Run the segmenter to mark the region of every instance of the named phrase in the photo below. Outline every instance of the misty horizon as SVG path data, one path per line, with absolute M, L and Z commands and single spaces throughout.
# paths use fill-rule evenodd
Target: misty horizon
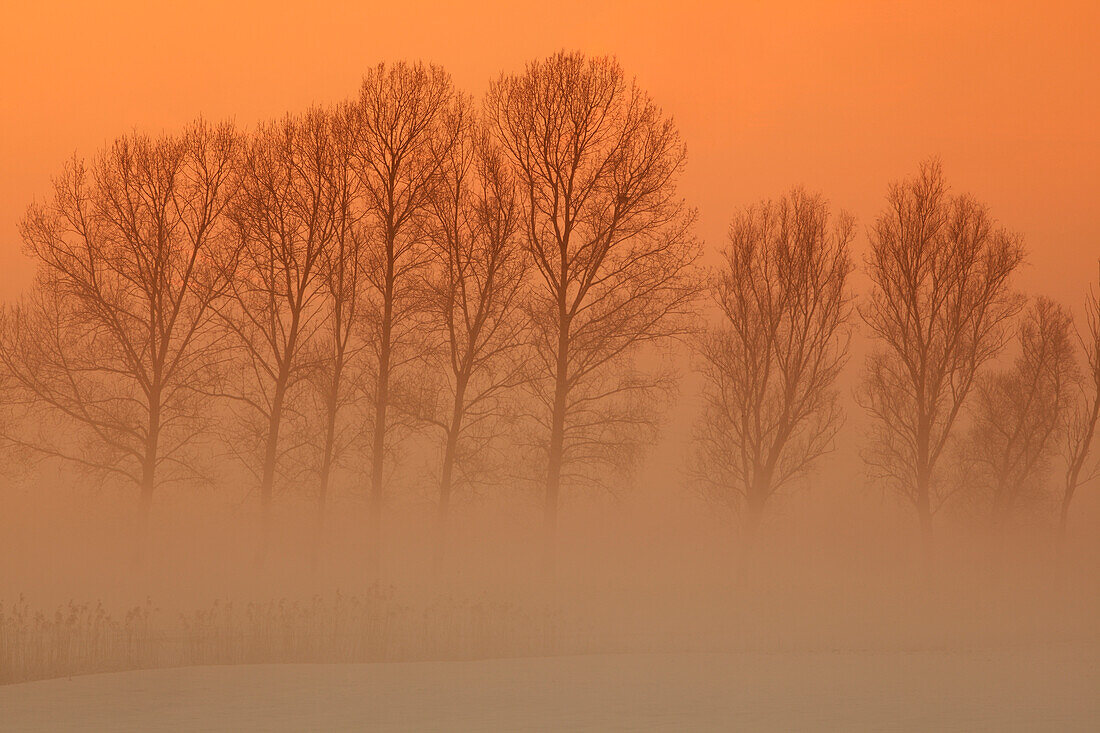
M 848 665 L 855 695 L 889 684 L 888 710 L 847 712 L 917 728 L 920 709 L 944 726 L 987 714 L 1022 728 L 1081 726 L 1096 718 L 1087 690 L 1096 668 L 1100 497 L 1100 253 L 1087 173 L 1100 151 L 1087 133 L 1088 107 L 1042 101 L 1084 75 L 1089 53 L 1076 41 L 1048 54 L 1049 85 L 1005 59 L 1022 15 L 973 56 L 949 33 L 931 71 L 899 51 L 873 68 L 879 41 L 830 40 L 819 9 L 787 15 L 786 60 L 762 51 L 764 80 L 709 67 L 723 44 L 688 7 L 678 65 L 661 64 L 681 41 L 640 48 L 638 28 L 660 23 L 665 11 L 640 11 L 598 44 L 563 34 L 464 57 L 445 43 L 425 53 L 422 38 L 340 61 L 314 85 L 290 72 L 233 95 L 241 70 L 198 60 L 193 81 L 171 71 L 148 103 L 131 94 L 65 125 L 33 131 L 40 105 L 5 114 L 3 157 L 16 172 L 0 190 L 0 297 L 0 685 L 88 674 L 86 705 L 107 703 L 100 673 L 155 675 L 234 728 L 251 724 L 235 704 L 270 683 L 357 699 L 362 685 L 438 685 L 456 695 L 519 696 L 544 728 L 568 727 L 538 696 L 581 693 L 554 675 L 634 682 L 601 688 L 582 704 L 618 706 L 597 728 L 659 712 L 616 700 L 661 678 L 676 692 L 686 729 L 752 724 L 722 691 L 749 663 L 770 675 L 760 695 L 795 686 L 814 699 L 837 665 Z M 369 725 L 390 730 L 442 726 L 454 701 L 433 707 L 414 695 Z M 910 51 L 942 31 L 866 8 L 850 14 Z M 988 685 L 989 704 L 940 692 L 948 656 L 967 654 L 957 674 Z M 502 662 L 525 668 L 532 685 L 506 692 L 494 667 L 431 666 Z M 305 664 L 347 666 L 337 681 L 293 682 Z M 240 665 L 219 703 L 209 665 Z M 333 701 L 328 727 L 367 722 Z M 1042 48 L 1062 17 L 1055 13 L 1033 31 Z M 934 10 L 967 26 L 985 16 Z M 613 655 L 637 655 L 637 679 Z M 286 33 L 273 13 L 261 34 Z M 32 708 L 20 708 L 20 727 L 37 722 Z M 31 100 L 21 81 L 10 100 Z

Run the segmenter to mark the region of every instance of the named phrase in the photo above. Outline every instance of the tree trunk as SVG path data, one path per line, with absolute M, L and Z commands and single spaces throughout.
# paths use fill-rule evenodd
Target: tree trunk
M 140 489 L 136 546 L 136 553 L 139 564 L 148 558 L 149 542 L 149 518 L 152 500 L 155 489 L 160 423 L 160 410 L 159 397 L 154 397 L 151 401 L 148 429 L 142 467 L 142 481 Z
M 140 491 L 136 532 L 135 557 L 139 566 L 147 560 L 149 553 L 149 528 L 151 504 L 155 486 L 155 453 L 147 453 L 143 461 L 142 472 L 142 483 Z
M 318 569 L 322 543 L 327 499 L 334 453 L 335 431 L 337 414 L 335 393 L 337 388 L 334 383 L 333 391 L 328 400 L 326 419 L 326 431 L 319 482 L 317 513 L 315 519 L 314 534 L 312 546 L 312 566 L 315 572 Z
M 555 382 L 555 395 L 552 416 L 547 478 L 545 490 L 544 513 L 544 570 L 547 576 L 552 578 L 555 572 L 557 535 L 558 507 L 564 450 L 564 436 L 566 405 L 568 393 L 567 371 L 568 365 L 568 324 L 563 317 L 560 322 Z
M 746 554 L 751 553 L 755 544 L 763 513 L 770 491 L 772 470 L 768 467 L 764 467 L 753 479 L 749 485 L 742 513 L 742 540 L 743 548 Z
M 368 560 L 370 570 L 377 580 L 381 562 L 381 517 L 384 500 L 384 459 L 390 370 L 393 311 L 393 271 L 391 254 L 384 300 L 379 359 L 378 381 L 375 408 L 372 454 L 372 471 L 369 507 L 369 533 L 368 544 L 370 556 Z
M 927 570 L 931 570 L 933 555 L 933 533 L 931 499 L 931 477 L 932 473 L 930 441 L 931 430 L 928 416 L 922 411 L 918 417 L 915 486 L 916 492 L 915 503 L 918 515 L 920 530 L 923 559 Z
M 278 443 L 281 424 L 281 415 L 283 407 L 288 376 L 285 367 L 280 371 L 271 407 L 261 482 L 261 538 L 256 563 L 258 567 L 266 562 L 270 544 L 271 522 L 274 479 L 278 454 Z
M 1068 523 L 1068 514 L 1070 506 L 1076 487 L 1077 480 L 1075 474 L 1072 479 L 1067 481 L 1061 503 L 1059 522 L 1059 542 L 1064 543 L 1066 538 Z
M 916 504 L 919 522 L 923 557 L 926 563 L 931 563 L 934 549 L 932 515 L 930 503 L 929 488 L 927 478 L 922 481 L 918 479 L 918 495 Z
M 440 481 L 435 550 L 434 555 L 434 568 L 437 575 L 442 573 L 448 538 L 449 509 L 458 442 L 464 411 L 464 395 L 466 387 L 466 378 L 462 377 L 457 382 L 451 423 L 447 432 L 447 439 Z
M 1080 474 L 1087 459 L 1096 428 L 1097 422 L 1100 417 L 1100 391 L 1094 397 L 1089 417 L 1088 428 L 1079 446 L 1078 451 L 1067 475 L 1064 493 L 1062 498 L 1060 510 L 1058 541 L 1060 545 L 1064 543 L 1068 524 L 1068 516 L 1069 508 L 1080 479 Z
M 747 555 L 752 553 L 755 547 L 763 513 L 763 504 L 753 500 L 750 500 L 746 502 L 741 519 L 742 539 L 742 544 L 743 552 Z

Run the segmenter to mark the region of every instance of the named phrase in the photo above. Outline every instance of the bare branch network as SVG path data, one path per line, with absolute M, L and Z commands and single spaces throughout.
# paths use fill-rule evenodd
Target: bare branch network
M 233 455 L 255 488 L 267 554 L 273 505 L 286 490 L 316 498 L 316 548 L 324 542 L 326 513 L 336 484 L 366 497 L 375 552 L 382 543 L 382 517 L 395 490 L 419 480 L 400 459 L 414 445 L 432 445 L 439 462 L 427 472 L 437 511 L 436 561 L 446 563 L 448 517 L 455 498 L 523 479 L 538 486 L 544 510 L 546 560 L 552 564 L 559 508 L 567 492 L 614 485 L 643 459 L 679 382 L 674 345 L 690 345 L 703 397 L 686 471 L 703 496 L 735 511 L 750 535 L 776 497 L 805 480 L 838 440 L 846 413 L 838 386 L 858 319 L 872 342 L 856 398 L 871 419 L 862 450 L 870 475 L 912 505 L 928 544 L 937 512 L 958 505 L 999 524 L 1047 504 L 1059 506 L 1063 528 L 1074 492 L 1095 475 L 1093 440 L 1100 409 L 1100 312 L 1093 292 L 1080 332 L 1064 307 L 1045 297 L 1028 301 L 1011 284 L 1025 245 L 972 196 L 952 193 L 936 161 L 889 187 L 882 212 L 869 228 L 864 270 L 872 286 L 858 301 L 849 283 L 857 223 L 818 194 L 797 188 L 736 213 L 717 268 L 703 271 L 695 214 L 678 190 L 688 153 L 673 120 L 610 58 L 562 52 L 495 79 L 479 103 L 456 88 L 443 68 L 419 63 L 380 64 L 366 73 L 358 97 L 240 130 L 199 120 L 173 136 L 126 135 L 92 157 L 66 163 L 46 201 L 29 206 L 20 229 L 26 251 L 39 265 L 34 288 L 0 318 L 4 437 L 28 455 L 61 459 L 135 492 L 141 538 L 153 497 L 170 481 L 227 479 L 217 459 Z

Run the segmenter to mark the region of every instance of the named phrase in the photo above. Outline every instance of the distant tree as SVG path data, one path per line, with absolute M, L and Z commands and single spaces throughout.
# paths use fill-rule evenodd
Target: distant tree
M 208 326 L 227 287 L 227 273 L 214 266 L 213 256 L 226 241 L 225 212 L 235 186 L 233 168 L 239 138 L 229 125 L 213 126 L 199 121 L 178 135 L 157 138 L 136 134 L 117 139 L 90 162 L 74 158 L 54 181 L 53 195 L 47 203 L 31 205 L 20 224 L 25 249 L 39 267 L 33 291 L 22 303 L 4 311 L 0 359 L 8 378 L 34 409 L 15 440 L 43 454 L 67 459 L 104 476 L 120 478 L 138 488 L 139 530 L 143 541 L 152 497 L 163 482 L 193 473 L 187 451 L 205 427 L 207 406 L 200 392 L 212 382 L 224 353 Z
M 394 417 L 391 405 L 402 398 L 400 383 L 396 381 L 420 355 L 424 306 L 422 279 L 429 257 L 425 231 L 434 192 L 439 183 L 441 167 L 459 131 L 448 125 L 456 98 L 450 77 L 439 66 L 399 63 L 388 67 L 381 64 L 366 74 L 356 108 L 357 139 L 354 155 L 354 169 L 363 192 L 366 253 L 363 275 L 365 282 L 362 321 L 372 362 L 373 382 L 368 388 L 373 409 L 371 439 L 370 531 L 376 563 L 384 499 L 384 463 L 387 450 L 387 435 Z M 410 384 L 405 391 L 417 392 Z
M 1070 505 L 1078 487 L 1096 476 L 1097 470 L 1086 471 L 1100 414 L 1100 298 L 1093 290 L 1086 299 L 1086 330 L 1078 336 L 1084 355 L 1085 368 L 1075 394 L 1072 407 L 1068 413 L 1064 450 L 1066 460 L 1065 479 L 1061 502 L 1059 525 L 1060 536 L 1064 537 L 1066 530 Z
M 1067 415 L 1073 406 L 1073 389 L 1077 380 L 1071 317 L 1066 309 L 1047 298 L 1038 298 L 1025 312 L 1018 330 L 1019 353 L 1011 367 L 981 375 L 976 385 L 973 411 L 974 421 L 967 451 L 969 468 L 962 489 L 981 493 L 980 499 L 994 526 L 1003 527 L 1012 515 L 1028 501 L 1041 498 L 1055 458 Z
M 890 186 L 886 209 L 878 218 L 869 237 L 871 247 L 865 266 L 873 288 L 859 310 L 877 345 L 866 364 L 859 398 L 874 420 L 865 458 L 875 473 L 912 503 L 917 512 L 926 551 L 932 551 L 932 520 L 949 490 L 937 470 L 959 416 L 981 368 L 1002 351 L 1007 337 L 1007 326 L 1022 307 L 1022 299 L 1009 289 L 1009 278 L 1024 257 L 1022 238 L 996 226 L 987 209 L 967 195 L 950 195 L 938 162 L 925 162 L 916 178 Z
M 686 208 L 675 187 L 687 154 L 674 124 L 625 74 L 615 59 L 560 53 L 545 60 L 532 62 L 521 75 L 502 75 L 489 89 L 486 104 L 488 123 L 511 166 L 523 197 L 524 238 L 536 273 L 530 307 L 534 331 L 533 387 L 541 408 L 538 419 L 547 436 L 544 505 L 547 567 L 552 567 L 562 478 L 570 464 L 591 476 L 600 464 L 621 459 L 620 447 L 635 444 L 652 428 L 652 417 L 641 407 L 656 390 L 670 387 L 669 375 L 635 369 L 632 358 L 644 346 L 687 332 L 701 284 L 693 269 L 700 247 L 692 235 L 694 212 Z
M 846 281 L 852 268 L 848 249 L 854 234 L 854 219 L 843 213 L 831 221 L 828 204 L 822 197 L 795 190 L 779 200 L 762 202 L 740 213 L 731 225 L 722 265 L 710 278 L 710 293 L 718 309 L 719 322 L 705 332 L 698 345 L 705 407 L 695 430 L 697 449 L 694 472 L 708 497 L 739 511 L 747 536 L 751 536 L 770 497 L 807 471 L 831 446 L 842 421 L 835 381 L 847 358 L 852 300 Z
M 339 214 L 340 196 L 330 114 L 319 109 L 260 126 L 249 140 L 240 163 L 241 185 L 230 212 L 238 233 L 237 245 L 224 256 L 223 267 L 232 273 L 230 297 L 219 309 L 222 325 L 235 344 L 242 365 L 237 376 L 221 391 L 237 408 L 247 437 L 239 450 L 247 466 L 258 464 L 262 533 L 259 560 L 265 559 L 269 544 L 272 502 L 279 460 L 287 448 L 280 442 L 296 389 L 316 365 L 310 358 L 310 347 L 325 324 L 325 262 L 342 223 Z
M 527 319 L 523 298 L 529 259 L 522 245 L 522 212 L 513 181 L 499 152 L 480 126 L 468 119 L 460 123 L 464 132 L 444 160 L 440 185 L 433 200 L 434 221 L 431 226 L 432 271 L 429 277 L 427 307 L 443 346 L 434 371 L 445 376 L 443 393 L 448 406 L 432 420 L 443 432 L 444 449 L 439 483 L 436 564 L 439 569 L 445 556 L 450 499 L 458 477 L 493 443 L 508 412 L 507 395 L 526 380 Z

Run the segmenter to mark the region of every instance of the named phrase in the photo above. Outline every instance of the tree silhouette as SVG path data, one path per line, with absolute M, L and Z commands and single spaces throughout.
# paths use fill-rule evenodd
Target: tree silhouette
M 231 298 L 219 309 L 222 325 L 235 343 L 239 363 L 238 376 L 222 393 L 234 403 L 250 438 L 241 450 L 247 465 L 254 465 L 257 451 L 261 509 L 261 542 L 258 559 L 264 560 L 269 546 L 272 502 L 279 460 L 287 448 L 280 442 L 294 392 L 312 368 L 310 345 L 325 325 L 324 294 L 325 260 L 341 227 L 339 178 L 334 171 L 336 159 L 331 116 L 325 110 L 316 109 L 304 114 L 261 125 L 251 137 L 240 162 L 241 185 L 230 212 L 239 234 L 236 247 L 223 256 L 223 268 L 231 274 Z
M 225 212 L 234 190 L 233 162 L 239 139 L 229 125 L 214 126 L 199 121 L 179 135 L 154 138 L 139 133 L 118 139 L 90 162 L 74 158 L 54 181 L 53 197 L 47 203 L 30 206 L 20 226 L 26 250 L 38 265 L 34 292 L 19 305 L 5 311 L 0 358 L 12 382 L 20 387 L 34 409 L 38 429 L 17 439 L 45 455 L 65 458 L 105 476 L 116 476 L 138 487 L 139 531 L 143 541 L 151 501 L 159 484 L 192 472 L 187 450 L 201 433 L 206 419 L 201 390 L 210 384 L 223 357 L 222 345 L 208 327 L 227 286 L 226 273 L 215 266 L 213 256 L 226 241 Z M 65 427 L 56 430 L 47 415 Z
M 443 395 L 448 406 L 432 420 L 444 433 L 444 450 L 439 484 L 436 566 L 441 567 L 445 555 L 449 508 L 457 474 L 494 443 L 509 409 L 504 397 L 526 380 L 526 370 L 522 358 L 528 349 L 527 322 L 523 299 L 529 262 L 519 234 L 522 227 L 521 210 L 512 177 L 508 173 L 501 156 L 481 126 L 469 121 L 462 123 L 463 133 L 446 158 L 433 206 L 435 219 L 430 231 L 433 266 L 428 289 L 428 308 L 443 345 L 432 371 L 446 376 Z
M 968 448 L 968 469 L 962 489 L 980 493 L 993 525 L 1003 528 L 1014 512 L 1027 502 L 1042 498 L 1068 412 L 1072 408 L 1073 388 L 1077 378 L 1071 318 L 1065 308 L 1042 296 L 1027 309 L 1018 330 L 1019 353 L 1013 366 L 980 376 L 975 390 L 974 421 Z
M 365 76 L 357 106 L 357 134 L 353 166 L 363 193 L 363 220 L 367 238 L 364 274 L 366 284 L 361 318 L 372 357 L 373 384 L 369 388 L 372 405 L 370 512 L 374 562 L 378 562 L 388 431 L 393 418 L 390 406 L 400 394 L 400 384 L 394 382 L 404 368 L 420 356 L 418 340 L 425 306 L 423 288 L 419 286 L 429 259 L 426 243 L 426 222 L 442 165 L 459 132 L 453 125 L 455 97 L 450 78 L 439 66 L 399 63 L 389 67 L 380 64 Z
M 361 189 L 353 167 L 355 147 L 358 143 L 358 113 L 354 105 L 344 104 L 334 109 L 329 119 L 331 166 L 325 167 L 332 220 L 331 242 L 321 255 L 321 303 L 325 313 L 312 360 L 315 366 L 311 373 L 319 399 L 322 424 L 319 452 L 317 511 L 315 523 L 313 552 L 316 563 L 323 538 L 326 508 L 334 469 L 358 432 L 346 424 L 342 418 L 355 399 L 361 377 L 364 340 L 358 336 L 362 329 L 361 318 L 366 280 L 366 236 L 362 223 Z
M 770 498 L 810 468 L 831 446 L 842 419 L 835 382 L 846 360 L 851 297 L 846 284 L 851 265 L 848 247 L 855 232 L 852 217 L 842 214 L 832 222 L 825 199 L 797 189 L 779 200 L 765 201 L 740 213 L 731 224 L 722 267 L 711 276 L 711 295 L 719 310 L 719 323 L 707 331 L 697 345 L 704 382 L 704 409 L 695 431 L 697 450 L 693 471 L 708 497 L 740 511 L 746 534 L 751 537 Z
M 1084 333 L 1078 336 L 1084 355 L 1085 368 L 1078 386 L 1072 408 L 1068 411 L 1064 450 L 1066 461 L 1065 479 L 1060 508 L 1059 527 L 1060 536 L 1064 537 L 1066 531 L 1070 505 L 1078 487 L 1096 476 L 1098 470 L 1085 471 L 1100 417 L 1100 298 L 1093 290 L 1087 297 L 1085 310 L 1086 326 Z
M 1020 237 L 996 226 L 987 209 L 967 195 L 950 195 L 938 162 L 925 162 L 915 178 L 890 186 L 886 210 L 878 217 L 870 236 L 870 249 L 865 266 L 873 288 L 859 310 L 877 345 L 867 360 L 859 398 L 874 420 L 865 457 L 875 475 L 911 502 L 917 511 L 926 552 L 932 549 L 932 519 L 950 490 L 936 471 L 980 369 L 1000 352 L 1006 341 L 1007 325 L 1022 307 L 1022 299 L 1009 290 L 1009 278 L 1024 256 Z
M 529 64 L 521 75 L 503 75 L 491 86 L 485 103 L 490 126 L 510 163 L 523 194 L 524 234 L 536 274 L 530 305 L 535 338 L 534 389 L 542 408 L 538 419 L 547 433 L 544 507 L 548 566 L 553 560 L 560 491 L 566 466 L 586 466 L 585 473 L 595 473 L 594 464 L 612 460 L 616 446 L 633 443 L 653 421 L 637 405 L 656 389 L 668 385 L 663 376 L 631 368 L 631 358 L 644 345 L 686 332 L 700 285 L 692 270 L 700 249 L 691 232 L 694 216 L 678 196 L 676 184 L 684 165 L 685 150 L 675 126 L 625 74 L 616 60 L 563 53 Z

